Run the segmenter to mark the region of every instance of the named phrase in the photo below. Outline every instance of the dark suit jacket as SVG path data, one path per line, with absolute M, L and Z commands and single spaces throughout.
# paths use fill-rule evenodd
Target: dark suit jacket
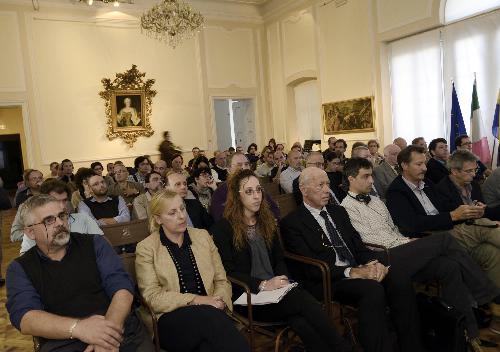
M 338 172 L 327 172 L 330 182 L 330 188 L 335 195 L 340 204 L 347 194 L 341 187 L 342 181 L 342 173 Z M 293 191 L 293 196 L 297 205 L 303 204 L 303 199 L 302 194 L 299 187 L 299 177 L 295 178 L 292 183 Z
M 193 227 L 208 230 L 213 224 L 213 220 L 201 203 L 196 199 L 185 199 L 184 201 L 186 206 L 186 210 L 193 224 Z
M 232 226 L 227 220 L 223 218 L 214 225 L 210 230 L 215 243 L 218 248 L 221 259 L 227 275 L 244 282 L 248 285 L 253 293 L 259 292 L 259 285 L 262 280 L 251 276 L 252 259 L 251 248 L 247 246 L 241 250 L 236 250 L 233 239 L 234 235 Z M 275 276 L 284 275 L 289 276 L 288 270 L 285 264 L 283 256 L 283 250 L 278 236 L 276 235 L 273 242 L 272 247 L 268 249 L 268 253 L 271 265 Z M 233 285 L 233 299 L 239 298 L 243 291 L 239 287 Z
M 417 197 L 413 192 L 406 184 L 400 175 L 392 182 L 387 191 L 386 196 L 386 204 L 394 222 L 402 233 L 407 236 L 414 237 L 426 231 L 448 230 L 452 228 L 453 224 L 450 214 L 445 209 L 435 189 L 435 185 L 426 179 L 425 183 L 424 192 L 436 208 L 440 213 L 436 215 L 428 215 Z
M 442 201 L 443 206 L 445 211 L 452 211 L 459 207 L 460 205 L 464 204 L 459 191 L 449 176 L 442 179 L 440 183 L 435 187 Z M 471 184 L 472 188 L 471 192 L 471 196 L 472 200 L 476 200 L 480 202 L 485 203 L 479 184 L 474 181 Z M 496 207 L 486 207 L 484 217 L 488 218 L 491 220 L 500 220 L 500 206 Z
M 427 171 L 425 175 L 426 179 L 430 180 L 435 184 L 439 183 L 443 178 L 449 175 L 449 171 L 446 167 L 445 165 L 433 158 L 432 158 L 428 161 L 427 166 Z
M 280 229 L 283 242 L 285 249 L 293 253 L 307 257 L 321 260 L 327 263 L 331 271 L 331 277 L 332 281 L 337 281 L 345 278 L 344 272 L 347 266 L 335 266 L 336 255 L 334 250 L 323 245 L 322 234 L 323 230 L 319 224 L 303 203 L 298 209 L 286 216 L 280 223 Z M 373 259 L 377 259 L 381 262 L 387 262 L 384 252 L 376 252 L 369 249 L 364 245 L 359 235 L 350 222 L 349 217 L 345 209 L 341 206 L 327 205 L 326 208 L 336 227 L 351 252 L 354 256 L 358 264 L 364 264 Z M 318 269 L 311 266 L 303 267 L 301 274 L 297 272 L 297 276 L 307 289 L 317 297 L 321 289 L 321 275 Z

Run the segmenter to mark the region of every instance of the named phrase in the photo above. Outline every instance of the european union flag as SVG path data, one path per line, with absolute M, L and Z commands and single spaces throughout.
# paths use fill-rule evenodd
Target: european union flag
M 467 134 L 464 123 L 457 95 L 454 83 L 452 83 L 452 103 L 451 114 L 450 133 L 450 137 L 448 143 L 450 147 L 450 152 L 452 152 L 456 149 L 455 142 L 455 138 L 459 136 L 459 135 L 463 135 Z

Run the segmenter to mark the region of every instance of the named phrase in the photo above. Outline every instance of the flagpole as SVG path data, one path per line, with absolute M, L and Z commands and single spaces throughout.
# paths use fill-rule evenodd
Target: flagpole
M 494 142 L 492 151 L 491 160 L 491 167 L 493 170 L 494 158 L 493 160 L 495 151 L 496 138 L 494 138 Z M 498 154 L 497 157 L 498 159 Z

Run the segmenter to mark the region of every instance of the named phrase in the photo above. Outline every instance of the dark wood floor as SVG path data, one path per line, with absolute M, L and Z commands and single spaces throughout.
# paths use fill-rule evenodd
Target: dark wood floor
M 0 352 L 10 352 L 33 351 L 33 346 L 31 337 L 22 335 L 11 325 L 5 308 L 6 296 L 6 291 L 5 286 L 0 289 Z M 11 225 L 15 214 L 15 209 L 3 212 L 1 229 L 3 250 L 2 273 L 5 276 L 5 270 L 8 264 L 19 255 L 20 242 L 15 243 L 11 243 L 9 237 Z M 484 338 L 500 343 L 500 336 L 492 333 L 488 329 L 483 329 L 480 335 Z M 485 352 L 500 351 L 500 348 L 484 348 Z

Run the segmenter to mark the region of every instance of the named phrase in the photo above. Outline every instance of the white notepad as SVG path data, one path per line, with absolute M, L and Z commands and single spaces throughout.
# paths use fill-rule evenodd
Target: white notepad
M 291 283 L 282 288 L 270 291 L 262 291 L 257 294 L 251 294 L 251 305 L 261 305 L 277 303 L 281 301 L 281 300 L 290 290 L 298 285 L 297 283 Z M 247 305 L 247 296 L 245 292 L 234 302 L 234 305 Z

